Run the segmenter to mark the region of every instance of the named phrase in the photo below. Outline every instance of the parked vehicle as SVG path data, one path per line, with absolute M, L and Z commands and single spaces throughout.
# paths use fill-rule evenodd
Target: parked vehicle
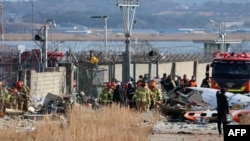
M 217 89 L 226 88 L 228 92 L 245 94 L 246 93 L 250 93 L 250 54 L 243 52 L 245 53 L 234 54 L 236 53 L 224 53 L 216 52 L 213 59 L 212 64 L 209 66 L 212 67 L 211 82 L 211 88 Z M 209 67 L 207 67 L 207 74 L 209 71 Z

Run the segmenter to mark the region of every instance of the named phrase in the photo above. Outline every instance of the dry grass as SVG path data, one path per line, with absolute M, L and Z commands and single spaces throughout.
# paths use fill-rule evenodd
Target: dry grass
M 73 141 L 144 141 L 148 140 L 148 136 L 151 131 L 154 122 L 156 122 L 160 114 L 151 115 L 139 113 L 130 110 L 126 108 L 121 108 L 115 105 L 111 107 L 104 107 L 99 110 L 94 110 L 84 107 L 75 107 L 68 113 L 67 120 L 59 120 L 54 118 L 46 117 L 41 121 L 37 121 L 35 127 L 37 128 L 33 131 L 17 132 L 15 128 L 11 129 L 11 128 L 0 131 L 0 140 L 9 141 Z M 148 120 L 147 124 L 143 123 Z

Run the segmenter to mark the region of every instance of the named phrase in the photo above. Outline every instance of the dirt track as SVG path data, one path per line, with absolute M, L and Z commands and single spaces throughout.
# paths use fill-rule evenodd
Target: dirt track
M 183 41 L 202 40 L 217 40 L 218 38 L 218 34 L 213 34 L 208 33 L 204 34 L 138 34 L 132 35 L 131 40 L 135 40 L 136 37 L 138 41 L 145 41 L 143 40 L 152 41 Z M 104 39 L 103 35 L 95 35 L 91 34 L 87 35 L 75 34 L 62 34 L 54 33 L 53 36 L 53 40 L 56 41 L 100 41 L 104 40 Z M 27 40 L 28 41 L 33 39 L 33 35 L 29 34 L 5 34 L 4 36 L 4 40 L 7 41 L 23 41 Z M 225 40 L 232 39 L 238 39 L 250 41 L 250 37 L 249 34 L 227 34 Z M 110 41 L 121 41 L 125 40 L 125 36 L 122 34 L 108 34 L 107 36 L 107 40 Z M 49 39 L 51 34 L 49 34 L 48 37 Z

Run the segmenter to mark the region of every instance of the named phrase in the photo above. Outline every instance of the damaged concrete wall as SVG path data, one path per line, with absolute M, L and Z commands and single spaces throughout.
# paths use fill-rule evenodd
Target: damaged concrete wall
M 27 74 L 27 81 L 31 82 L 29 84 L 33 100 L 38 98 L 39 100 L 35 101 L 36 105 L 39 104 L 43 103 L 43 101 L 47 94 L 50 93 L 57 95 L 67 94 L 66 93 L 66 68 L 64 67 L 59 67 L 59 71 L 51 70 L 51 72 L 43 72 L 39 73 L 34 70 L 30 70 Z M 40 99 L 41 98 L 43 99 Z

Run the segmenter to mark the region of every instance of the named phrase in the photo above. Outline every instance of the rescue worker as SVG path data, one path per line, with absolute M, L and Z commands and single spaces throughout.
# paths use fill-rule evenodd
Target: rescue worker
M 189 86 L 192 87 L 197 87 L 197 84 L 194 76 L 192 76 L 190 81 L 189 82 Z
M 221 123 L 223 123 L 223 132 L 225 133 L 227 122 L 226 119 L 226 115 L 229 114 L 229 108 L 227 98 L 228 97 L 224 94 L 226 93 L 226 89 L 222 88 L 219 92 L 218 90 L 216 94 L 217 102 L 217 126 L 219 134 L 220 135 L 222 134 L 221 127 Z
M 130 82 L 129 81 L 128 86 L 126 90 L 126 95 L 128 102 L 129 108 L 135 108 L 135 102 L 133 101 L 133 97 L 135 92 L 135 88 L 133 86 L 132 82 Z
M 30 90 L 28 86 L 25 86 L 22 80 L 20 80 L 16 83 L 16 87 L 18 92 L 17 101 L 18 105 L 18 109 L 21 110 L 28 111 L 28 107 L 30 103 L 30 98 L 31 98 L 30 94 Z
M 201 87 L 210 88 L 211 86 L 211 82 L 209 77 L 209 73 L 206 73 L 206 77 L 202 80 Z
M 151 110 L 155 110 L 158 111 L 160 108 L 160 106 L 162 102 L 162 95 L 161 90 L 157 85 L 155 80 L 151 80 L 150 83 L 149 87 L 151 91 L 150 99 L 151 98 L 149 109 Z
M 112 104 L 113 95 L 114 91 L 114 83 L 112 86 L 112 82 L 108 82 L 104 88 L 101 92 L 99 96 L 99 100 L 102 105 L 107 105 L 111 106 Z
M 166 92 L 170 92 L 174 89 L 176 88 L 176 84 L 174 80 L 172 80 L 171 75 L 168 75 L 166 79 L 161 80 L 161 82 L 160 82 L 163 86 L 163 87 Z
M 187 79 L 187 75 L 185 74 L 184 73 L 182 80 L 181 78 L 181 83 L 183 87 L 185 87 L 189 85 L 189 79 Z
M 165 73 L 163 73 L 163 75 L 161 79 L 162 80 L 166 79 L 167 78 L 167 74 Z
M 136 88 L 135 93 L 133 97 L 133 98 L 136 102 L 136 109 L 140 112 L 146 112 L 146 111 L 148 107 L 148 105 L 150 101 L 150 90 L 146 87 L 146 83 L 143 79 L 141 82 L 140 80 L 140 85 Z
M 17 105 L 17 99 L 18 91 L 16 87 L 16 83 L 15 85 L 14 83 L 12 88 L 7 88 L 8 91 L 11 96 L 10 98 L 10 102 L 11 102 L 14 109 L 18 108 Z
M 125 92 L 122 87 L 120 82 L 117 82 L 116 85 L 116 87 L 114 91 L 113 101 L 118 104 L 120 104 L 120 106 L 125 106 L 126 102 L 126 99 Z
M 7 90 L 3 87 L 3 83 L 4 82 L 0 81 L 0 107 L 2 103 L 3 104 L 5 103 L 3 102 L 9 101 L 9 94 Z

